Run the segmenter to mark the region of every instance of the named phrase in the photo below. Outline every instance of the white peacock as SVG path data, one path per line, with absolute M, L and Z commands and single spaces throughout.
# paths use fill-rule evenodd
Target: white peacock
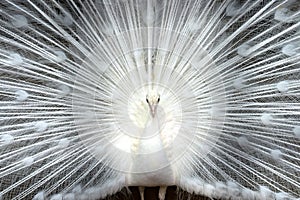
M 0 3 L 0 199 L 70 200 L 99 199 L 113 195 L 125 187 L 138 186 L 143 200 L 145 187 L 160 186 L 158 199 L 165 200 L 166 187 L 174 185 L 191 194 L 218 199 L 300 199 L 300 25 L 299 1 L 295 0 L 242 0 L 238 1 L 222 0 L 177 0 L 171 1 L 149 0 L 87 0 L 83 1 L 67 0 L 5 0 Z

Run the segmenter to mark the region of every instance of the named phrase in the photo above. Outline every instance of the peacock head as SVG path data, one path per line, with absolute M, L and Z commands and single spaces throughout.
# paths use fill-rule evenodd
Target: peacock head
M 155 91 L 150 91 L 146 96 L 146 101 L 149 107 L 151 115 L 154 118 L 155 117 L 157 109 L 157 107 L 160 101 L 160 94 L 159 94 Z

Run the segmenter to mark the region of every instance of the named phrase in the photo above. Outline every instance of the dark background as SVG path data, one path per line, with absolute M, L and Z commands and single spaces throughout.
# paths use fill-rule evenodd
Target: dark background
M 198 195 L 192 195 L 180 189 L 179 189 L 175 186 L 171 186 L 167 188 L 167 192 L 165 200 L 211 200 L 210 198 Z M 129 187 L 129 191 L 126 189 L 124 189 L 120 192 L 110 197 L 106 198 L 106 200 L 122 200 L 126 199 L 135 200 L 140 200 L 140 195 L 138 187 Z M 160 187 L 146 187 L 144 193 L 145 200 L 159 200 L 158 196 L 159 188 Z

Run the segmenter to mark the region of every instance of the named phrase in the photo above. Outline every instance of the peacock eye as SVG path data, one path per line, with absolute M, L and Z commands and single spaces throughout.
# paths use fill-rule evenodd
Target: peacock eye
M 146 101 L 149 105 L 149 101 L 148 98 L 146 98 Z
M 157 102 L 158 104 L 160 101 L 160 97 L 158 97 Z

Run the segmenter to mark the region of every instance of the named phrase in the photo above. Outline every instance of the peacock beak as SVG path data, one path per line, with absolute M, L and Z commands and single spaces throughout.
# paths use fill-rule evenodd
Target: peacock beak
M 154 118 L 156 114 L 157 108 L 157 104 L 149 104 L 150 112 L 151 112 L 151 116 Z

